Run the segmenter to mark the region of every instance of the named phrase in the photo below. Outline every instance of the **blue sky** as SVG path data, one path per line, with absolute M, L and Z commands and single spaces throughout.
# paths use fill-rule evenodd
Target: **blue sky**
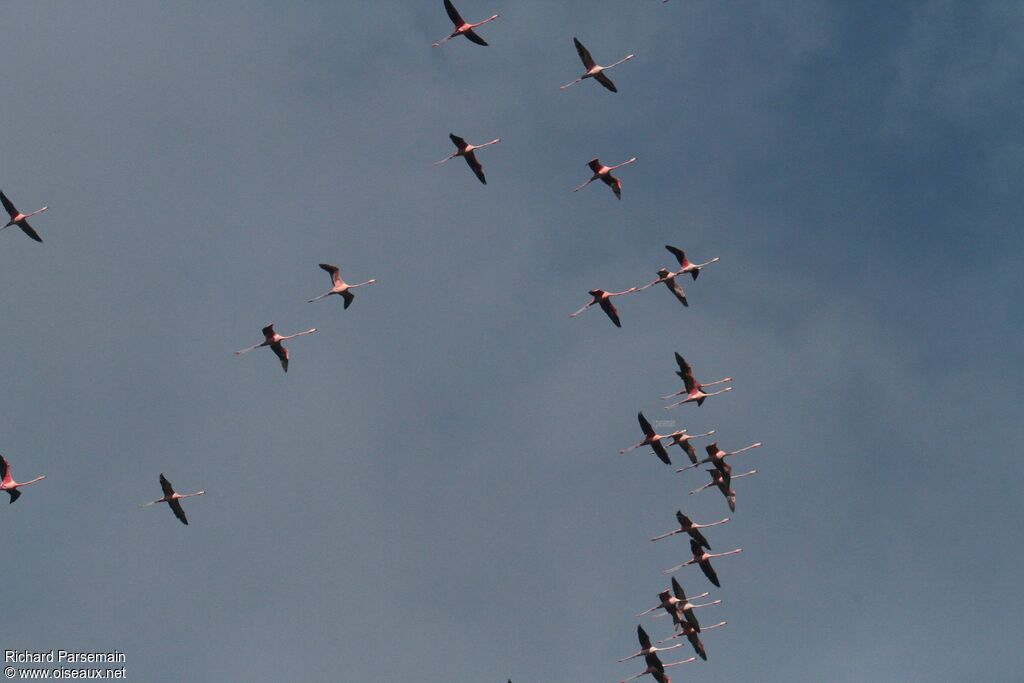
M 668 584 L 660 572 L 688 556 L 686 542 L 645 540 L 672 527 L 676 508 L 703 522 L 727 513 L 716 494 L 686 495 L 701 477 L 674 474 L 649 454 L 616 455 L 639 438 L 636 411 L 700 432 L 714 428 L 724 448 L 764 441 L 744 462 L 760 472 L 739 482 L 734 521 L 708 535 L 715 549 L 746 549 L 718 563 L 723 605 L 705 611 L 730 625 L 704 638 L 711 661 L 677 669 L 678 680 L 1010 680 L 1019 675 L 1021 462 L 1016 451 L 1021 414 L 1021 178 L 1022 7 L 1013 3 L 721 3 L 591 0 L 458 3 L 467 18 L 502 17 L 480 29 L 490 48 L 459 40 L 431 49 L 451 29 L 440 2 L 12 3 L 5 8 L 4 190 L 22 210 L 51 207 L 34 221 L 42 246 L 9 229 L 0 234 L 0 290 L 5 296 L 3 451 L 18 478 L 48 477 L 0 515 L 6 559 L 0 632 L 3 649 L 121 649 L 131 680 L 617 681 L 643 667 L 614 661 L 636 650 L 634 617 Z M 683 310 L 663 288 L 620 299 L 621 331 L 595 310 L 569 320 L 591 288 L 620 289 L 647 282 L 670 260 L 665 243 L 720 262 L 687 288 L 692 306 Z M 735 390 L 704 405 L 663 412 L 658 396 L 676 390 L 672 352 L 688 357 L 701 378 L 735 377 Z M 613 70 L 618 96 L 590 83 L 558 90 L 581 71 L 571 38 L 577 35 L 603 64 L 635 51 L 637 58 Z M 234 359 L 268 321 L 285 333 L 317 325 L 320 333 L 293 341 L 287 376 L 268 350 Z M 328 287 L 321 262 L 337 263 L 352 281 L 377 278 L 345 312 L 338 301 L 304 303 Z M 593 156 L 615 163 L 632 156 L 620 203 L 599 183 L 573 195 Z M 480 185 L 461 161 L 430 167 L 450 152 L 449 131 L 475 142 L 503 139 L 480 153 L 490 184 Z M 161 471 L 181 490 L 209 492 L 186 503 L 187 529 L 166 510 L 135 507 L 158 496 Z M 692 566 L 678 575 L 691 593 L 707 584 Z M 666 636 L 665 621 L 645 620 L 651 635 Z

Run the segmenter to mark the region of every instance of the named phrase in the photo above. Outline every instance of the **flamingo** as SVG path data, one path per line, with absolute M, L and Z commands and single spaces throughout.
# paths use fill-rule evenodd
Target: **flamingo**
M 184 498 L 203 495 L 206 491 L 202 490 L 197 492 L 188 494 L 179 494 L 175 492 L 172 485 L 161 472 L 159 480 L 164 496 L 161 498 L 152 502 L 140 505 L 140 507 L 147 507 L 164 502 L 168 503 L 174 514 L 183 524 L 188 525 L 188 521 L 184 511 L 179 501 Z
M 620 455 L 646 445 L 650 445 L 660 460 L 666 464 L 671 465 L 671 461 L 665 448 L 660 442 L 660 440 L 668 437 L 656 433 L 649 422 L 641 412 L 638 412 L 638 421 L 645 436 L 643 440 L 631 446 L 619 451 Z
M 718 446 L 716 441 L 706 446 L 706 450 L 708 457 L 702 459 L 686 467 L 675 470 L 677 473 L 685 471 L 701 464 L 710 463 L 720 470 L 724 473 L 726 464 L 725 459 L 727 457 L 740 454 L 749 450 L 761 447 L 763 443 L 759 442 L 753 443 L 736 451 L 728 452 L 722 451 Z
M 701 383 L 695 380 L 691 365 L 676 351 L 675 358 L 680 369 L 676 373 L 684 382 L 684 389 L 668 396 L 660 397 L 666 400 L 685 394 L 686 398 L 664 408 L 669 409 L 690 402 L 695 402 L 700 407 L 706 398 L 724 393 L 733 390 L 730 386 L 715 392 L 709 393 L 703 391 L 703 387 L 712 386 L 733 380 L 730 376 L 713 382 Z
M 470 145 L 465 140 L 451 132 L 450 137 L 458 149 L 448 157 L 435 163 L 434 165 L 440 165 L 453 158 L 460 156 L 464 157 L 467 163 L 481 183 L 488 184 L 484 175 L 482 166 L 476 157 L 475 150 L 491 145 L 496 144 L 500 142 L 500 138 L 496 138 L 486 143 L 479 145 Z
M 681 630 L 669 637 L 658 642 L 661 644 L 680 637 L 686 637 L 698 655 L 702 660 L 707 661 L 707 656 L 704 646 L 699 637 L 700 629 L 695 628 L 692 624 L 686 624 L 684 623 Z M 721 627 L 727 624 L 727 621 L 722 621 L 713 625 L 704 628 L 705 631 Z
M 637 657 L 644 656 L 660 651 L 664 651 L 681 647 L 681 643 L 670 647 L 662 648 L 654 647 L 648 635 L 642 627 L 638 624 L 637 629 L 638 638 L 642 649 L 638 652 L 627 657 L 616 660 L 621 663 Z
M 690 663 L 696 661 L 696 657 L 667 664 L 663 664 L 656 653 L 653 652 L 644 656 L 647 668 L 639 673 L 620 681 L 620 683 L 625 683 L 643 676 L 649 674 L 659 683 L 671 683 L 670 677 L 665 673 L 665 669 L 674 666 Z
M 575 46 L 580 58 L 587 70 L 584 74 L 575 80 L 560 87 L 560 89 L 564 90 L 573 85 L 589 78 L 593 78 L 603 86 L 614 93 L 618 92 L 616 87 L 608 76 L 603 72 L 635 57 L 635 54 L 629 54 L 624 58 L 608 66 L 602 66 L 597 64 L 589 52 L 575 36 L 573 39 Z
M 340 269 L 335 265 L 320 263 L 319 267 L 330 274 L 332 280 L 333 286 L 331 290 L 323 294 L 308 301 L 307 303 L 311 303 L 325 298 L 333 294 L 340 295 L 344 300 L 344 309 L 348 308 L 354 299 L 354 295 L 350 290 L 361 286 L 374 284 L 377 280 L 371 279 L 361 283 L 352 285 L 347 284 L 342 278 L 340 274 Z
M 681 627 L 684 620 L 693 626 L 697 632 L 701 632 L 701 627 L 693 611 L 693 609 L 721 604 L 722 600 L 716 600 L 712 602 L 703 604 L 696 604 L 691 601 L 709 596 L 708 591 L 688 599 L 683 589 L 676 579 L 672 577 L 672 591 L 663 591 L 657 595 L 660 601 L 658 605 L 637 615 L 639 617 L 661 608 L 673 618 L 673 624 L 677 629 Z
M 285 348 L 281 342 L 297 337 L 315 333 L 318 329 L 314 327 L 308 330 L 285 336 L 280 335 L 273 330 L 273 323 L 266 325 L 262 330 L 265 339 L 262 343 L 234 352 L 237 357 L 251 351 L 268 345 L 278 357 L 281 363 L 283 370 L 287 373 L 289 361 L 289 353 L 287 348 Z
M 682 429 L 665 436 L 673 440 L 670 445 L 678 445 L 687 455 L 693 464 L 697 462 L 697 455 L 693 446 L 690 442 L 690 439 L 708 436 L 715 434 L 715 430 L 711 430 L 707 433 L 692 435 L 688 434 L 686 429 Z
M 696 489 L 689 491 L 691 495 L 699 492 L 712 486 L 717 486 L 726 498 L 731 512 L 735 510 L 736 493 L 731 488 L 731 480 L 734 479 L 753 475 L 757 473 L 756 469 L 734 476 L 731 473 L 731 467 L 727 463 L 723 463 L 724 469 L 711 469 L 706 471 L 711 475 L 712 481 Z
M 611 300 L 612 297 L 624 295 L 635 292 L 637 288 L 631 287 L 630 289 L 620 292 L 609 292 L 599 289 L 590 290 L 588 293 L 594 298 L 574 313 L 570 314 L 570 317 L 574 318 L 578 316 L 591 306 L 598 304 L 616 326 L 621 328 L 621 324 L 617 310 Z
M 716 522 L 705 524 L 696 524 L 681 511 L 677 509 L 676 518 L 679 524 L 679 528 L 669 532 L 657 536 L 650 539 L 652 542 L 682 533 L 687 534 L 705 548 L 710 551 L 711 547 L 699 529 L 707 528 L 724 524 L 730 521 L 729 517 L 724 518 Z
M 6 491 L 10 497 L 9 505 L 14 503 L 22 494 L 18 489 L 21 487 L 33 484 L 46 478 L 44 474 L 29 481 L 19 483 L 14 480 L 11 471 L 8 461 L 4 456 L 0 455 L 0 490 Z
M 721 257 L 716 257 L 709 261 L 701 264 L 694 264 L 688 260 L 684 251 L 676 247 L 669 245 L 665 245 L 665 248 L 676 257 L 681 269 L 674 274 L 677 276 L 687 273 L 691 274 L 693 280 L 697 279 L 702 268 L 708 265 L 718 262 Z
M 601 163 L 597 157 L 586 163 L 595 172 L 589 180 L 573 189 L 573 192 L 577 192 L 596 180 L 600 180 L 610 187 L 613 191 L 617 199 L 621 200 L 621 190 L 622 184 L 620 180 L 611 174 L 613 170 L 638 161 L 635 156 L 620 164 L 612 166 L 606 166 Z
M 707 553 L 696 540 L 691 539 L 690 544 L 693 557 L 689 560 L 663 571 L 664 574 L 671 574 L 686 566 L 693 564 L 698 564 L 705 575 L 714 586 L 720 587 L 720 583 L 716 573 L 710 562 L 710 559 L 736 554 L 742 552 L 742 548 L 738 548 L 724 553 Z
M 10 217 L 9 222 L 4 226 L 0 230 L 4 229 L 13 225 L 17 225 L 27 236 L 38 242 L 42 242 L 41 237 L 27 221 L 28 218 L 46 211 L 49 208 L 45 206 L 29 214 L 24 214 L 17 210 L 13 204 L 4 193 L 0 190 L 0 200 Z
M 451 0 L 444 0 L 444 6 L 449 17 L 457 29 L 448 36 L 437 42 L 433 43 L 433 47 L 438 47 L 453 38 L 462 35 L 471 41 L 479 45 L 485 46 L 489 44 L 473 31 L 473 29 L 498 18 L 498 14 L 493 15 L 487 19 L 477 23 L 469 23 L 464 20 L 450 1 Z
M 658 278 L 646 285 L 640 288 L 640 292 L 660 283 L 664 283 L 666 286 L 685 308 L 689 306 L 684 288 L 675 279 L 680 273 L 674 273 L 668 269 L 662 268 L 657 271 Z

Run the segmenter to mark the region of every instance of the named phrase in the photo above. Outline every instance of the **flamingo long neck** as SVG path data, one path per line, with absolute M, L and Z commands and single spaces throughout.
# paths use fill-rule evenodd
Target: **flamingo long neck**
M 313 333 L 317 331 L 316 328 L 311 328 L 311 329 L 286 336 L 282 336 L 279 341 L 287 340 L 301 336 L 307 335 Z
M 42 480 L 46 478 L 45 475 L 41 475 L 29 481 L 21 483 L 20 486 L 24 486 L 32 484 Z
M 630 54 L 623 58 L 617 61 L 610 65 L 602 68 L 604 69 L 610 69 L 618 65 L 635 57 L 635 54 Z
M 35 215 L 39 214 L 47 210 L 49 208 L 45 206 L 31 213 L 23 215 L 23 220 Z
M 736 455 L 761 446 L 762 445 L 759 441 L 748 446 L 735 451 L 725 453 L 722 457 Z
M 722 600 L 717 600 L 709 603 L 699 604 L 691 604 L 689 608 L 694 609 L 699 608 L 721 604 Z
M 720 260 L 720 257 L 716 257 L 711 260 L 707 262 L 694 266 L 694 267 L 699 269 L 717 262 Z

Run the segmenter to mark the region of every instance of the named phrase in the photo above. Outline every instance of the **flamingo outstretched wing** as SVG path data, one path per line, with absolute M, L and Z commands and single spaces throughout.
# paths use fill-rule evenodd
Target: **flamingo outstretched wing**
M 25 220 L 21 220 L 15 224 L 29 237 L 36 241 L 41 243 L 43 241 L 40 236 L 30 224 Z
M 279 359 L 282 367 L 285 372 L 288 372 L 289 356 L 288 349 L 279 342 L 270 345 L 270 347 Z
M 175 499 L 169 501 L 169 505 L 174 514 L 183 524 L 188 525 L 188 521 L 184 511 L 181 505 L 179 500 Z
M 600 305 L 602 309 L 617 327 L 621 328 L 621 324 L 618 313 L 616 308 L 609 298 L 601 299 Z
M 12 219 L 20 213 L 14 206 L 7 196 L 0 190 L 0 201 Z
M 616 87 L 613 81 L 603 72 L 598 72 L 594 77 L 594 79 L 611 92 L 616 93 L 618 92 Z
M 487 184 L 486 178 L 485 178 L 482 165 L 477 158 L 475 152 L 470 151 L 464 155 L 467 163 L 481 183 Z
M 574 37 L 573 40 L 578 54 L 586 68 L 589 70 L 595 66 L 596 64 L 590 53 L 577 38 Z
M 174 490 L 172 484 L 167 480 L 165 476 L 161 473 L 159 479 L 162 490 L 165 496 L 170 496 L 174 494 Z
M 337 284 L 341 281 L 340 270 L 338 266 L 333 265 L 329 264 L 321 263 L 319 267 L 329 273 L 333 284 Z
M 444 0 L 444 5 L 447 13 L 450 19 L 456 27 L 458 27 L 466 23 L 461 16 L 450 0 Z

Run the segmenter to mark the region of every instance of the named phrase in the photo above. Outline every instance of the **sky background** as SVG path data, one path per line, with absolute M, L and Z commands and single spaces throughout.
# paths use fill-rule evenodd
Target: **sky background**
M 738 508 L 732 522 L 707 534 L 716 552 L 742 546 L 744 553 L 717 561 L 723 605 L 699 612 L 703 623 L 730 622 L 703 638 L 711 660 L 673 670 L 678 681 L 1017 681 L 1021 670 L 1021 493 L 1022 277 L 1024 6 L 1017 3 L 892 2 L 460 1 L 466 18 L 502 17 L 480 29 L 488 49 L 461 39 L 430 48 L 452 29 L 440 2 L 24 2 L 4 4 L 2 187 L 22 211 L 51 207 L 32 222 L 46 242 L 37 245 L 14 228 L 0 233 L 4 392 L 0 446 L 18 478 L 49 477 L 0 510 L 4 560 L 0 649 L 123 650 L 130 681 L 618 681 L 644 666 L 614 660 L 637 651 L 634 614 L 653 605 L 668 579 L 660 571 L 690 556 L 685 540 L 646 541 L 673 528 L 676 509 L 707 522 L 729 513 L 717 492 L 688 496 L 704 476 L 674 473 L 647 452 L 616 453 L 639 438 L 636 411 L 699 433 L 714 428 L 723 448 L 765 442 L 734 464 L 760 473 L 737 482 Z M 570 320 L 592 287 L 617 290 L 648 282 L 672 261 L 663 244 L 683 246 L 694 259 L 722 258 L 686 287 L 692 305 L 684 310 L 663 287 L 618 300 L 624 328 L 616 330 L 597 308 Z M 736 378 L 731 394 L 665 413 L 657 396 L 677 390 L 672 352 L 689 358 L 699 379 Z M 294 340 L 287 376 L 267 349 L 235 359 L 269 321 L 285 334 L 317 325 L 319 334 Z M 590 81 L 560 92 L 582 70 L 571 40 L 577 35 L 603 64 L 637 53 L 612 73 L 618 96 Z M 344 311 L 339 300 L 304 303 L 330 286 L 317 262 L 337 263 L 350 281 L 378 278 Z M 573 195 L 593 156 L 615 164 L 633 155 L 619 203 L 601 183 Z M 452 151 L 449 131 L 476 143 L 503 138 L 479 154 L 490 183 L 481 186 L 462 161 L 430 167 Z M 208 495 L 186 501 L 188 528 L 163 508 L 136 508 L 158 496 L 161 471 L 184 493 L 204 488 Z M 691 594 L 711 587 L 692 566 L 677 575 Z M 643 619 L 653 637 L 668 635 L 668 620 Z

